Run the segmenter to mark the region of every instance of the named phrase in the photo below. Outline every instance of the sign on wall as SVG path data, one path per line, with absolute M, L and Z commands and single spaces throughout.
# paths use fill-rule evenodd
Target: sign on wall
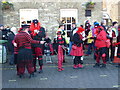
M 30 25 L 30 24 L 33 19 L 38 19 L 38 9 L 20 9 L 20 27 L 22 24 L 26 24 Z

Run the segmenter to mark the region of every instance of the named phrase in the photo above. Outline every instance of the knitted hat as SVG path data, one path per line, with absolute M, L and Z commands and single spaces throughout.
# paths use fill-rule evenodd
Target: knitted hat
M 99 26 L 99 23 L 98 22 L 94 22 L 94 26 Z
M 77 31 L 77 33 L 80 33 L 84 31 L 85 30 L 81 27 L 79 27 Z

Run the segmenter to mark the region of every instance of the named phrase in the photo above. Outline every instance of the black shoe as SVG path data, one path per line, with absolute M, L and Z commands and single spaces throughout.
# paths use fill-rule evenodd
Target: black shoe
M 97 63 L 92 67 L 100 67 L 100 65 L 101 64 Z
M 25 75 L 21 74 L 17 76 L 19 76 L 19 78 L 24 78 L 24 76 Z
M 120 68 L 120 65 L 115 66 L 119 68 Z
M 36 68 L 34 71 L 35 72 L 37 72 Z
M 14 63 L 9 63 L 9 65 L 14 65 Z
M 106 64 L 103 64 L 99 67 L 102 68 L 106 68 Z
M 39 70 L 39 73 L 43 73 L 43 70 Z
M 64 59 L 63 62 L 64 63 L 66 63 Z
M 30 74 L 29 78 L 35 77 L 37 76 L 33 73 L 31 74 Z

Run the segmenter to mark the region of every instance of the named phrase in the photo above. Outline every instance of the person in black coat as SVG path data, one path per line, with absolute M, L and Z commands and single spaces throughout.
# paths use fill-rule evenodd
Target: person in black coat
M 11 65 L 15 64 L 14 63 L 14 46 L 12 42 L 14 39 L 16 32 L 17 34 L 17 29 L 14 27 L 12 27 L 11 30 L 8 35 L 8 49 L 11 55 L 9 63 Z

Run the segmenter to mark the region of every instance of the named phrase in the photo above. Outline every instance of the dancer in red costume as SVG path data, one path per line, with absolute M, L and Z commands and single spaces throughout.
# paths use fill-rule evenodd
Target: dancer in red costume
M 57 49 L 56 48 L 58 55 L 58 71 L 63 71 L 65 69 L 61 67 L 63 66 L 62 65 L 64 58 L 64 52 L 63 48 L 66 47 L 66 42 L 64 38 L 62 37 L 62 33 L 63 32 L 59 31 L 57 33 L 57 39 L 53 41 L 57 42 L 56 43 L 56 47 Z
M 33 22 L 31 24 L 30 29 L 31 35 L 34 40 L 41 41 L 45 38 L 46 34 L 45 33 L 45 29 L 42 27 L 41 26 L 38 20 L 37 19 L 33 20 Z M 43 53 L 43 45 L 41 44 L 32 44 L 33 54 L 33 58 L 34 56 L 33 61 L 35 72 L 37 71 L 36 68 L 36 62 L 38 58 L 39 67 L 40 65 L 39 72 L 40 73 L 44 72 L 43 71 L 42 69 L 43 67 L 43 57 L 42 59 Z

